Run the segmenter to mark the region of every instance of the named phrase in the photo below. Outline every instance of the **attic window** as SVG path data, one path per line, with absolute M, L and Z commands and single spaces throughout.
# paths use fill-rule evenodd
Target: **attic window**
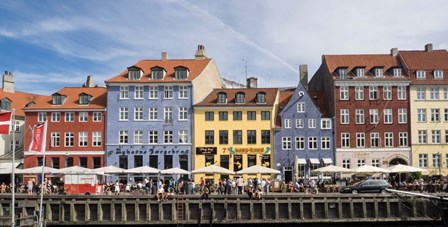
M 53 94 L 52 99 L 52 104 L 55 105 L 62 105 L 65 100 L 66 96 L 59 94 L 55 93 L 57 94 Z
M 151 69 L 151 79 L 156 80 L 161 80 L 163 79 L 165 70 L 162 68 L 156 67 Z
M 376 67 L 378 68 L 374 68 L 374 76 L 377 77 L 382 77 L 384 76 L 383 69 L 384 68 Z
M 426 72 L 422 70 L 418 70 L 417 72 L 416 70 L 416 78 L 419 79 L 425 79 L 426 77 Z
M 266 103 L 266 93 L 262 92 L 258 92 L 260 93 L 257 93 L 256 100 L 256 102 L 260 104 L 262 103 Z
M 11 109 L 11 101 L 9 99 L 5 98 L 6 99 L 2 99 L 1 102 L 1 109 L 6 111 L 10 111 Z
M 434 79 L 443 79 L 443 71 L 441 70 L 434 70 L 433 74 L 434 72 Z
M 393 76 L 396 77 L 401 77 L 402 75 L 402 69 L 400 68 L 394 68 L 393 71 Z
M 88 105 L 90 102 L 92 98 L 93 97 L 84 93 L 82 94 L 80 94 L 79 97 L 79 105 Z
M 339 79 L 347 79 L 347 68 L 340 68 L 336 71 L 339 73 L 337 73 L 339 77 Z
M 184 80 L 188 78 L 188 72 L 189 72 L 187 68 L 180 66 L 175 68 L 175 79 L 178 80 Z
M 141 70 L 129 70 L 128 75 L 128 79 L 131 80 L 140 80 L 141 78 Z
M 224 93 L 220 92 L 222 93 L 218 93 L 218 98 L 217 103 L 225 103 L 223 104 L 227 103 L 227 95 L 228 94 Z
M 364 77 L 365 75 L 365 73 L 364 68 L 356 68 L 356 76 L 359 77 Z
M 240 104 L 245 102 L 245 94 L 242 92 L 238 92 L 236 95 L 235 103 L 240 103 Z

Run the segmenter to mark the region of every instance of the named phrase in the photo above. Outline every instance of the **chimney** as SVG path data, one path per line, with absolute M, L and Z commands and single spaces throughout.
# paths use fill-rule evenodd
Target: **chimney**
M 94 87 L 93 81 L 93 77 L 92 75 L 88 75 L 85 83 L 83 86 L 84 87 Z
M 202 45 L 198 45 L 198 49 L 196 51 L 195 56 L 195 60 L 201 60 L 206 59 L 208 58 L 206 53 L 205 51 L 205 47 Z
M 162 52 L 161 55 L 161 60 L 168 60 L 168 53 L 166 52 Z
M 398 48 L 393 48 L 390 50 L 391 56 L 396 57 L 398 54 Z
M 247 88 L 257 88 L 257 78 L 253 77 L 249 77 L 251 78 L 247 78 Z
M 433 47 L 432 43 L 429 43 L 425 45 L 425 51 L 428 52 L 432 52 L 433 51 Z
M 299 64 L 299 69 L 300 81 L 302 84 L 303 85 L 307 88 L 308 82 L 308 68 L 306 64 L 301 64 L 300 66 Z
M 3 73 L 2 89 L 4 92 L 13 93 L 15 92 L 14 87 L 14 77 L 12 73 L 13 72 L 5 71 L 4 75 Z

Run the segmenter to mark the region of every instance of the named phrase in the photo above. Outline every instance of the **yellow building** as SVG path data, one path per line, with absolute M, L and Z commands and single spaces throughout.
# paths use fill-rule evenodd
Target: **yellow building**
M 274 88 L 232 88 L 230 89 L 215 89 L 201 102 L 194 106 L 194 149 L 193 161 L 194 169 L 200 168 L 214 164 L 231 170 L 236 172 L 250 166 L 257 165 L 274 168 L 273 163 L 273 129 L 276 115 L 275 113 L 278 100 L 278 89 Z M 232 176 L 215 174 L 215 175 L 194 174 L 194 181 L 199 182 L 201 176 L 205 179 L 213 179 L 216 184 L 220 178 L 234 177 Z

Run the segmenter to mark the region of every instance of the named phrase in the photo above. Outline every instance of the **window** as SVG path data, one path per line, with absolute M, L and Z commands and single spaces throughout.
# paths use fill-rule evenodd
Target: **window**
M 393 114 L 392 109 L 384 109 L 384 124 L 392 124 L 393 122 Z
M 434 70 L 433 75 L 434 73 L 434 78 L 437 79 L 443 79 L 443 71 L 441 70 Z
M 448 129 L 445 129 L 445 143 L 448 143 Z
M 188 97 L 188 87 L 186 86 L 179 86 L 179 99 L 187 99 Z
M 139 130 L 135 130 L 137 131 L 134 131 L 134 144 L 142 144 L 143 142 L 143 131 Z
M 164 144 L 172 144 L 173 142 L 173 131 L 167 130 L 165 130 L 164 133 Z
M 135 155 L 134 158 L 134 167 L 142 167 L 143 165 L 143 156 L 141 155 Z
M 359 77 L 364 77 L 365 75 L 364 68 L 356 68 L 356 76 Z
M 79 147 L 86 147 L 88 144 L 88 133 L 86 132 L 79 132 Z
M 219 121 L 227 121 L 228 119 L 228 112 L 226 111 L 219 111 Z
M 234 121 L 238 120 L 242 120 L 242 112 L 240 111 L 234 111 L 233 114 L 233 119 Z
M 342 167 L 345 168 L 350 169 L 351 167 L 351 160 L 349 159 L 343 159 L 342 162 Z
M 102 113 L 100 112 L 93 112 L 93 122 L 101 122 L 102 120 Z
M 282 150 L 291 150 L 291 137 L 282 137 Z
M 214 112 L 205 112 L 205 120 L 208 121 L 214 121 Z
M 128 169 L 128 157 L 123 155 L 121 156 L 119 156 L 119 168 Z
M 398 109 L 398 123 L 401 124 L 406 124 L 407 122 L 407 109 Z
M 88 112 L 79 112 L 79 122 L 87 122 L 88 120 Z
M 425 79 L 426 77 L 426 72 L 422 70 L 418 70 L 417 72 L 416 70 L 416 78 L 419 79 Z
M 90 102 L 92 98 L 92 96 L 85 94 L 80 94 L 79 97 L 79 105 L 88 105 Z
M 219 130 L 219 144 L 228 144 L 228 130 Z
M 331 123 L 331 119 L 321 119 L 321 129 L 331 129 L 332 127 Z
M 384 135 L 385 139 L 384 137 L 384 146 L 387 147 L 393 147 L 393 133 L 391 132 L 385 132 Z
M 356 133 L 356 146 L 357 148 L 361 148 L 365 147 L 365 133 Z
M 60 167 L 60 162 L 59 157 L 53 157 L 55 158 L 51 158 L 51 167 L 57 169 L 61 168 Z
M 441 162 L 440 158 L 440 155 L 438 154 L 432 154 L 432 167 L 435 168 L 439 167 L 440 165 L 440 160 Z
M 432 140 L 432 144 L 440 144 L 441 142 L 441 134 L 440 130 L 431 130 Z
M 268 111 L 262 111 L 261 114 L 261 120 L 270 120 L 270 112 Z
M 340 110 L 341 116 L 341 124 L 349 124 L 349 109 L 342 109 Z
M 378 109 L 371 109 L 369 110 L 370 114 L 370 124 L 378 124 L 379 120 Z
M 390 86 L 384 86 L 383 89 L 383 99 L 386 100 L 392 100 L 392 87 Z
M 149 99 L 158 99 L 158 86 L 149 86 Z
M 164 99 L 172 99 L 173 97 L 173 86 L 164 86 Z
M 120 86 L 120 99 L 128 99 L 129 97 L 129 87 L 127 86 Z
M 444 87 L 443 88 L 443 94 L 444 100 L 448 100 L 448 87 L 446 86 Z
M 87 168 L 87 157 L 79 157 L 79 166 L 82 167 Z
M 338 71 L 339 79 L 347 79 L 347 69 L 345 68 L 339 68 Z
M 369 89 L 369 99 L 372 100 L 378 100 L 378 87 L 376 86 L 370 86 Z
M 364 109 L 357 109 L 355 110 L 356 116 L 356 124 L 364 124 L 365 120 L 364 111 Z
M 308 128 L 316 128 L 316 119 L 308 119 Z
M 100 131 L 95 131 L 97 132 L 92 132 L 92 145 L 95 147 L 101 146 L 102 142 L 102 132 Z
M 417 87 L 416 90 L 417 94 L 417 98 L 415 99 L 420 100 L 425 100 L 425 97 L 426 91 L 425 87 Z
M 20 121 L 13 121 L 12 124 L 12 130 L 16 132 L 20 132 Z M 19 142 L 17 139 L 16 142 Z
M 402 75 L 402 69 L 400 68 L 394 68 L 393 71 L 393 76 L 396 77 L 401 77 Z
M 331 144 L 330 141 L 330 137 L 322 137 L 321 140 L 321 149 L 325 149 L 326 150 L 330 149 Z
M 284 128 L 291 128 L 291 120 L 289 119 L 284 119 Z
M 58 94 L 54 94 L 52 97 L 52 104 L 55 105 L 62 105 L 64 102 L 66 98 L 66 96 Z M 2 105 L 4 101 L 5 101 L 7 100 L 2 100 Z M 4 108 L 2 107 L 2 109 L 6 109 Z M 9 103 L 10 105 L 10 102 Z
M 173 115 L 172 111 L 173 113 L 172 107 L 164 107 L 164 122 L 167 124 L 172 124 L 173 122 Z
M 296 128 L 303 128 L 304 126 L 304 120 L 302 119 L 296 119 Z
M 379 147 L 379 133 L 375 132 L 371 132 L 373 133 L 370 133 L 371 141 L 371 147 Z
M 187 144 L 188 142 L 188 131 L 186 130 L 179 130 L 178 134 L 179 138 L 179 143 L 182 144 Z
M 350 134 L 348 133 L 341 133 L 341 148 L 349 148 L 350 146 Z
M 66 112 L 65 115 L 65 122 L 74 122 L 74 114 L 75 116 L 74 112 Z
M 383 72 L 383 68 L 376 68 L 374 69 L 375 77 L 383 77 L 384 76 Z
M 122 121 L 127 121 L 128 119 L 128 108 L 126 107 L 120 107 L 119 112 L 119 120 Z
M 261 143 L 264 144 L 270 144 L 271 140 L 270 142 L 270 130 L 261 130 Z
M 358 159 L 357 161 L 357 165 L 358 167 L 363 166 L 366 164 L 366 160 L 364 159 Z
M 304 150 L 305 148 L 305 138 L 303 137 L 297 137 L 295 138 L 296 150 Z
M 73 147 L 74 145 L 74 133 L 72 132 L 65 132 L 65 147 Z
M 397 89 L 397 99 L 400 100 L 405 100 L 407 99 L 407 95 L 406 88 L 405 86 L 398 86 Z
M 47 113 L 45 112 L 38 112 L 38 122 L 45 122 L 47 119 Z
M 256 120 L 256 111 L 248 111 L 247 114 L 247 120 Z
M 402 147 L 407 147 L 408 145 L 408 139 L 407 132 L 399 132 L 399 146 Z
M 313 136 L 309 136 L 311 137 L 308 137 L 308 149 L 312 150 L 316 150 L 317 148 L 317 137 Z
M 364 87 L 362 86 L 356 86 L 355 89 L 355 99 L 358 100 L 364 100 Z
M 448 108 L 445 108 L 444 111 L 444 121 L 447 122 L 448 120 Z
M 143 96 L 144 88 L 143 86 L 135 86 L 134 97 L 134 99 L 143 99 L 144 95 Z
M 151 68 L 151 79 L 155 80 L 159 80 L 163 79 L 164 75 L 164 69 L 160 68 L 156 68 L 158 67 L 155 68 Z
M 217 102 L 220 103 L 224 104 L 227 103 L 227 95 L 228 94 L 224 93 L 220 92 L 222 93 L 218 93 L 218 98 Z
M 439 87 L 431 87 L 430 90 L 430 100 L 438 100 L 439 98 Z
M 257 101 L 255 102 L 260 103 L 266 103 L 266 93 L 262 92 L 258 92 L 260 93 L 257 93 L 256 99 Z
M 428 158 L 427 154 L 419 154 L 419 167 L 423 168 L 427 168 L 428 166 Z
M 188 116 L 187 107 L 179 107 L 179 120 L 184 121 L 184 120 L 188 120 Z
M 340 100 L 349 100 L 349 96 L 348 87 L 346 86 L 341 86 L 340 89 Z
M 258 143 L 256 141 L 256 130 L 247 130 L 247 144 L 254 144 Z
M 245 103 L 245 94 L 241 92 L 239 92 L 236 94 L 235 103 L 236 103 L 240 104 Z
M 440 120 L 440 110 L 438 109 L 431 109 L 431 122 L 439 122 Z
M 58 132 L 52 132 L 51 135 L 51 147 L 59 147 L 60 145 L 60 133 Z
M 158 111 L 157 107 L 149 107 L 149 120 L 157 120 L 158 118 Z
M 52 116 L 51 121 L 54 122 L 60 122 L 60 112 L 52 112 Z
M 426 109 L 418 108 L 417 111 L 417 121 L 420 122 L 426 122 Z
M 427 131 L 425 130 L 418 130 L 418 144 L 426 144 L 427 142 Z
M 124 130 L 120 130 L 119 133 L 119 144 L 127 144 L 128 142 L 128 131 Z
M 128 79 L 131 80 L 140 80 L 141 76 L 141 71 L 139 70 L 129 70 L 128 73 Z
M 214 143 L 214 131 L 212 130 L 206 130 L 205 133 L 205 144 L 208 144 L 213 145 Z
M 158 142 L 158 131 L 152 130 L 151 129 L 148 133 L 148 143 L 151 144 L 157 144 Z
M 233 144 L 242 144 L 242 130 L 233 130 Z
M 182 80 L 183 80 L 187 79 L 188 75 L 188 69 L 183 67 L 176 67 L 175 70 L 175 79 Z
M 305 111 L 305 103 L 304 102 L 301 102 L 297 103 L 297 112 L 302 113 L 306 112 Z

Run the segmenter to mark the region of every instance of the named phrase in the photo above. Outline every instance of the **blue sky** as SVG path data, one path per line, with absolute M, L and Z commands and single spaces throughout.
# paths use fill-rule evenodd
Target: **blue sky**
M 263 0 L 222 0 L 218 1 L 200 0 L 138 0 L 118 1 L 96 0 L 48 1 L 2 0 L 0 4 L 0 71 L 12 71 L 15 76 L 16 90 L 49 95 L 65 86 L 80 86 L 89 74 L 94 76 L 95 84 L 104 85 L 104 80 L 116 75 L 141 59 L 160 59 L 160 53 L 166 51 L 171 59 L 193 58 L 198 44 L 204 45 L 209 56 L 215 60 L 223 77 L 244 83 L 245 79 L 244 65 L 247 61 L 248 76 L 256 76 L 260 87 L 296 86 L 298 82 L 298 64 L 308 64 L 310 77 L 321 63 L 321 55 L 326 54 L 388 53 L 392 48 L 420 50 L 428 43 L 433 43 L 434 49 L 448 49 L 448 13 L 448 1 L 391 0 L 362 1 L 354 0 L 326 1 L 306 0 L 277 1 Z

